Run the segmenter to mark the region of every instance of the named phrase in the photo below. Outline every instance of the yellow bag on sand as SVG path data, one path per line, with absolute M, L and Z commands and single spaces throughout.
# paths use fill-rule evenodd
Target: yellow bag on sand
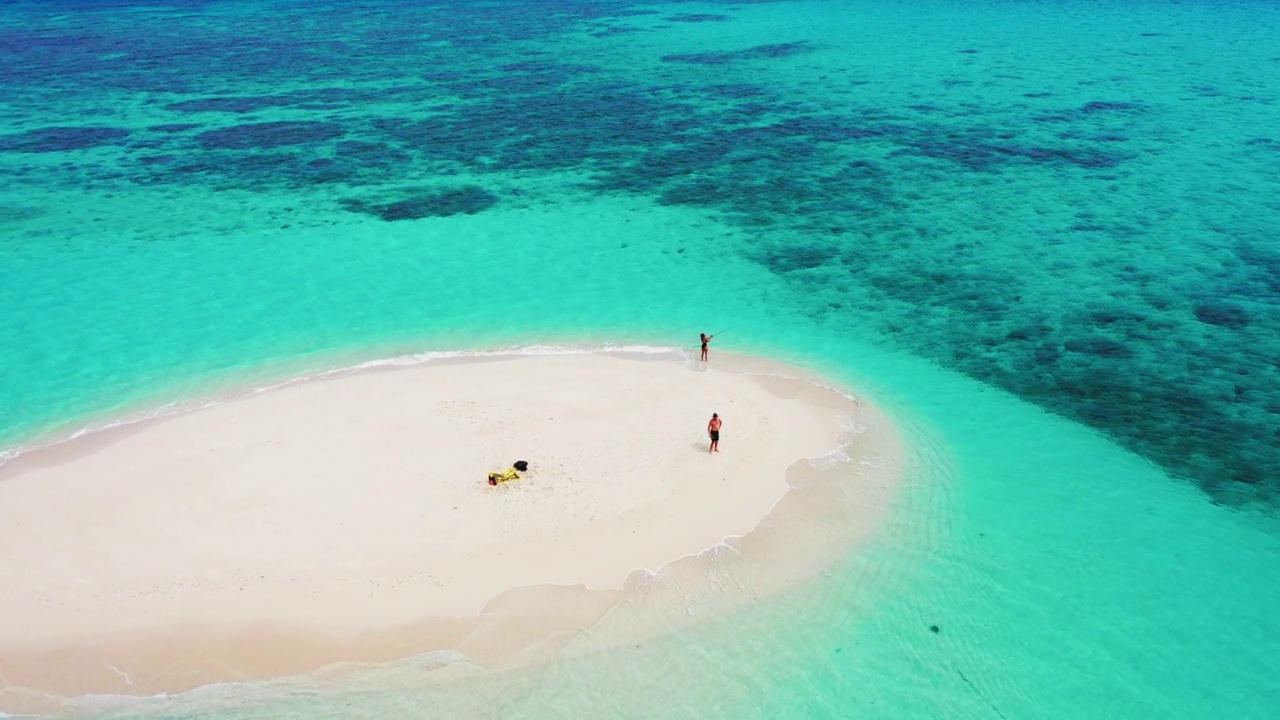
M 520 475 L 516 469 L 512 467 L 500 473 L 488 473 L 488 481 L 490 485 L 496 485 L 499 483 L 514 481 L 520 479 Z

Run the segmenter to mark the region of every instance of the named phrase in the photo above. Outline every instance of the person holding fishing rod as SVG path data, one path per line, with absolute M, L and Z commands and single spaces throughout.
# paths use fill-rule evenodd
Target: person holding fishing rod
M 700 333 L 701 353 L 701 362 L 708 362 L 708 350 L 709 342 L 717 335 L 721 334 L 726 331 L 721 331 L 711 335 L 704 333 Z

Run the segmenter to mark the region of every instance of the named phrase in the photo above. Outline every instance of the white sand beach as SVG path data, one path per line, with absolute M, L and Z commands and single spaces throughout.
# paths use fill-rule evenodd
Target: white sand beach
M 10 709 L 30 704 L 31 694 L 176 692 L 206 683 L 305 672 L 339 661 L 382 662 L 432 650 L 456 649 L 481 666 L 498 667 L 528 660 L 531 646 L 555 647 L 643 586 L 642 577 L 739 535 L 735 551 L 774 565 L 779 582 L 794 582 L 873 529 L 887 508 L 902 464 L 896 433 L 870 405 L 809 381 L 800 370 L 755 358 L 716 353 L 708 369 L 674 355 L 597 353 L 462 358 L 341 373 L 235 397 L 208 407 L 109 429 L 21 454 L 0 469 L 0 674 Z M 820 480 L 858 499 L 842 505 L 819 493 L 787 491 L 820 471 L 803 460 L 830 455 L 838 470 Z M 787 555 L 784 531 L 802 526 L 840 541 L 799 563 Z M 521 458 L 531 464 L 523 479 L 492 488 L 484 478 Z M 720 454 L 709 454 L 705 427 L 713 411 L 725 420 Z

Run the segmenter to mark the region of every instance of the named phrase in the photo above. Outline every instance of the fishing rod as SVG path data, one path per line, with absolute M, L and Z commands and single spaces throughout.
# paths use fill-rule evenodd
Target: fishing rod
M 733 329 L 734 328 L 730 328 L 711 334 L 707 335 L 708 338 L 712 338 L 716 336 L 720 335 Z M 696 346 L 691 349 L 700 349 L 700 346 Z

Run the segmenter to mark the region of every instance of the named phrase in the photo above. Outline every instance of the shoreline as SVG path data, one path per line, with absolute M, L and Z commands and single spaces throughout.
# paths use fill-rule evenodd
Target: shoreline
M 388 391 L 377 411 L 397 412 L 395 394 L 409 392 L 408 375 L 439 390 L 466 376 L 501 378 L 503 392 L 517 393 L 548 373 L 562 373 L 543 400 L 553 405 L 579 402 L 586 417 L 570 432 L 588 438 L 602 408 L 609 417 L 644 413 L 625 399 L 631 391 L 646 404 L 683 403 L 686 395 L 725 382 L 724 401 L 768 408 L 755 430 L 759 447 L 725 446 L 730 463 L 742 455 L 751 467 L 735 469 L 733 491 L 696 486 L 707 459 L 696 427 L 662 438 L 644 416 L 614 457 L 576 446 L 557 447 L 561 470 L 539 473 L 539 457 L 528 480 L 468 496 L 451 486 L 432 501 L 480 502 L 452 507 L 484 528 L 451 527 L 432 544 L 420 545 L 423 519 L 340 488 L 340 506 L 366 513 L 350 518 L 321 503 L 295 512 L 315 488 L 295 488 L 234 533 L 189 514 L 173 537 L 197 545 L 136 572 L 137 558 L 95 577 L 118 592 L 91 597 L 78 587 L 85 569 L 66 559 L 79 545 L 62 543 L 64 573 L 47 574 L 43 599 L 62 603 L 59 612 L 39 607 L 34 586 L 0 595 L 0 611 L 38 625 L 56 624 L 59 631 L 0 630 L 0 668 L 10 685 L 0 690 L 0 710 L 51 710 L 38 695 L 141 694 L 182 691 L 216 682 L 252 680 L 308 673 L 335 663 L 383 663 L 432 651 L 456 651 L 480 668 L 503 668 L 538 662 L 624 606 L 644 606 L 667 619 L 652 623 L 654 633 L 683 620 L 666 611 L 665 584 L 676 576 L 689 587 L 705 584 L 709 572 L 738 574 L 752 591 L 714 600 L 722 608 L 812 576 L 874 530 L 888 506 L 903 460 L 896 432 L 878 411 L 805 370 L 761 358 L 717 353 L 707 373 L 687 364 L 684 351 L 660 348 L 639 352 L 588 349 L 542 354 L 496 352 L 476 357 L 457 354 L 404 363 L 376 361 L 247 391 L 190 409 L 119 425 L 22 453 L 0 467 L 0 499 L 10 499 L 17 482 L 85 462 L 139 462 L 127 446 L 149 442 L 152 453 L 201 433 L 200 422 L 221 416 L 223 429 L 251 423 L 270 402 L 292 394 L 277 410 L 289 417 L 345 392 L 341 402 L 355 402 L 375 387 Z M 831 510 L 829 493 L 844 494 L 849 475 L 865 475 L 855 519 L 842 515 L 816 527 L 848 538 L 791 556 L 780 551 Z M 230 553 L 225 544 L 275 525 L 296 545 L 275 552 L 268 541 Z M 570 466 L 581 458 L 617 484 L 593 497 Z M 102 503 L 152 503 L 172 486 L 154 483 L 148 493 L 117 486 Z M 486 542 L 484 532 L 510 533 L 510 544 L 448 559 L 455 545 Z M 532 446 L 550 449 L 563 440 L 543 420 L 529 419 L 501 432 L 517 434 L 541 423 L 546 426 Z M 617 456 L 650 458 L 661 478 L 609 465 Z M 429 501 L 416 484 L 402 479 L 384 489 L 403 494 L 408 505 Z M 360 529 L 316 532 L 315 525 L 342 517 Z M 594 394 L 628 382 L 640 383 L 593 407 Z M 188 487 L 165 511 L 176 512 L 202 496 Z M 197 563 L 229 577 L 213 581 L 185 571 Z M 163 602 L 122 598 L 140 589 L 169 598 Z M 427 546 L 443 571 L 427 569 L 418 561 Z M 104 535 L 94 547 L 113 540 L 136 551 L 148 545 Z M 480 424 L 482 433 L 508 422 L 500 413 Z M 415 437 L 399 437 L 396 452 L 414 452 Z M 234 504 L 208 507 L 229 517 L 246 510 Z M 561 509 L 574 501 L 589 517 L 569 517 Z M 262 455 L 292 468 L 299 455 Z M 47 488 L 25 489 L 58 509 Z M 34 559 L 10 578 L 41 573 Z M 743 413 L 734 409 L 732 429 L 744 432 Z M 251 562 L 260 564 L 237 576 L 227 568 Z M 300 579 L 297 566 L 326 564 Z M 592 372 L 601 373 L 581 387 L 572 384 Z M 497 511 L 494 499 L 519 498 Z M 681 449 L 668 441 L 678 435 L 690 443 Z M 145 522 L 140 514 L 118 532 Z M 237 413 L 256 402 L 252 418 Z M 51 553 L 41 543 L 24 550 Z M 264 492 L 258 484 L 235 492 Z M 24 553 L 11 549 L 9 566 Z M 449 524 L 442 511 L 431 522 Z
M 595 355 L 630 357 L 636 359 L 694 360 L 695 351 L 687 348 L 649 343 L 608 343 L 585 345 L 566 341 L 562 343 L 537 343 L 455 350 L 435 350 L 404 352 L 368 359 L 368 349 L 358 353 L 333 350 L 303 359 L 271 360 L 262 367 L 224 369 L 202 378 L 200 384 L 180 383 L 165 387 L 165 395 L 180 394 L 183 399 L 164 402 L 152 395 L 133 399 L 113 409 L 87 412 L 69 421 L 54 423 L 18 433 L 5 444 L 0 444 L 0 478 L 9 463 L 34 452 L 81 441 L 90 436 L 120 431 L 138 425 L 143 425 L 298 384 L 345 377 L 359 373 L 391 371 L 428 364 L 470 363 L 521 357 L 553 357 Z M 721 355 L 741 359 L 755 356 L 719 351 Z M 782 363 L 800 372 L 800 367 Z

